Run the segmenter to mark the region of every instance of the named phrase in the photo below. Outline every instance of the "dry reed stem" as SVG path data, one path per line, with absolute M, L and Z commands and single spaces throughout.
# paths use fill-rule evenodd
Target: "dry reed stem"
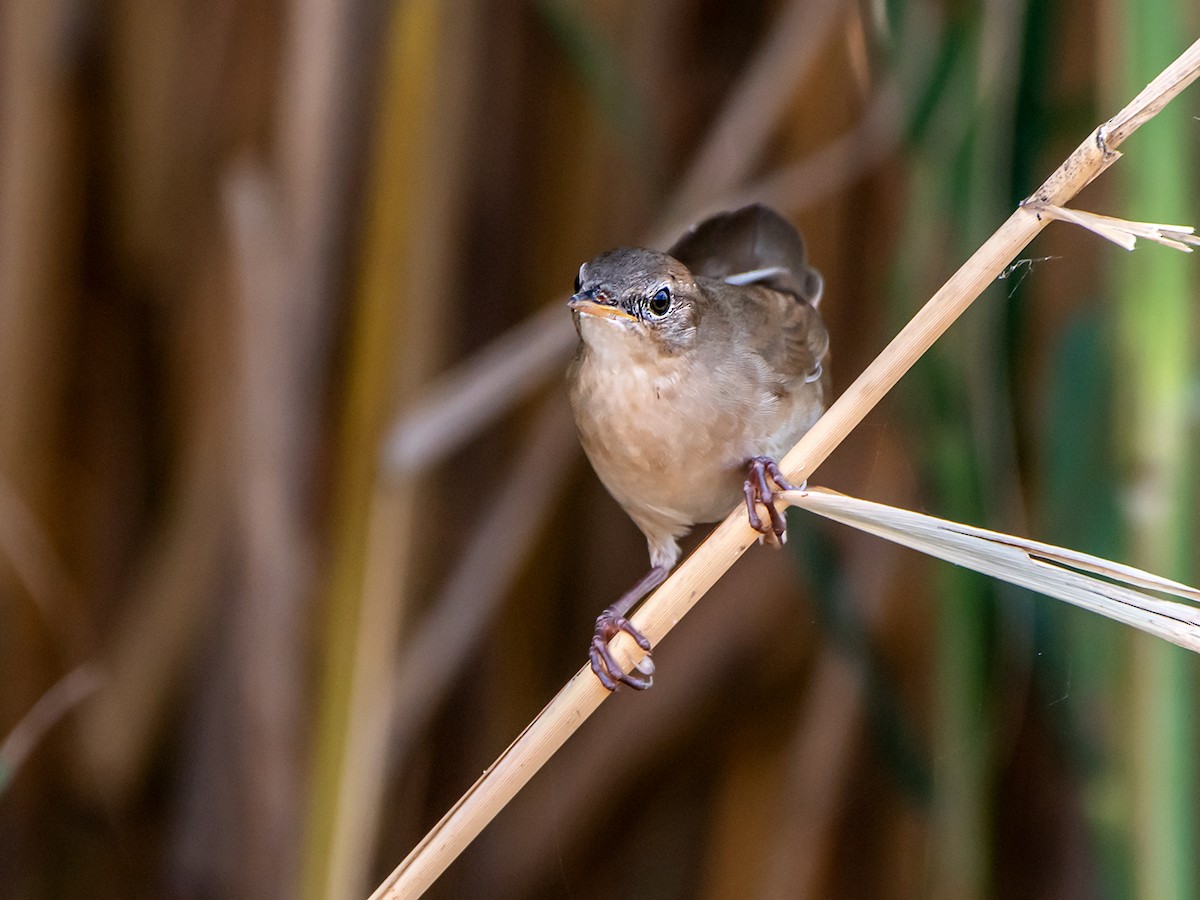
M 691 218 L 699 207 L 716 195 L 728 194 L 744 183 L 765 153 L 771 139 L 777 133 L 779 120 L 833 29 L 845 13 L 848 4 L 821 0 L 792 0 L 778 14 L 765 41 L 761 44 L 732 91 L 723 114 L 695 155 L 668 207 L 682 217 Z
M 181 674 L 192 661 L 212 615 L 212 598 L 219 595 L 229 537 L 235 526 L 228 485 L 226 442 L 227 421 L 218 396 L 224 383 L 211 365 L 203 371 L 189 360 L 188 387 L 184 403 L 195 412 L 180 445 L 185 449 L 175 475 L 179 482 L 170 499 L 168 517 L 141 558 L 109 645 L 101 653 L 106 685 L 80 712 L 80 749 L 107 802 L 122 804 L 138 784 Z M 206 313 L 188 337 L 205 343 L 194 359 L 209 359 L 208 346 L 227 337 Z M 200 289 L 186 299 L 192 309 L 204 309 L 219 302 L 210 291 Z
M 86 647 L 89 653 L 95 642 L 84 613 L 81 595 L 65 564 L 52 544 L 49 535 L 13 483 L 0 474 L 0 557 L 9 565 L 42 619 L 44 626 L 53 636 L 65 658 L 72 659 Z M 77 640 L 82 630 L 88 631 L 86 643 Z
M 103 678 L 94 663 L 84 663 L 71 671 L 48 690 L 0 743 L 0 794 L 44 736 L 73 709 L 93 694 L 101 685 Z
M 315 405 L 298 401 L 311 391 L 312 377 L 303 365 L 304 349 L 313 343 L 309 327 L 315 318 L 302 308 L 321 299 L 314 290 L 302 300 L 290 263 L 296 258 L 285 242 L 276 180 L 263 168 L 247 161 L 233 166 L 224 181 L 223 202 L 234 274 L 230 298 L 232 317 L 230 332 L 234 381 L 231 438 L 239 464 L 230 473 L 241 563 L 230 611 L 235 678 L 242 686 L 235 704 L 240 734 L 236 781 L 241 787 L 239 802 L 256 824 L 242 841 L 238 885 L 248 893 L 260 893 L 269 884 L 275 897 L 293 897 L 296 862 L 294 831 L 302 782 L 301 739 L 304 637 L 300 613 L 313 585 L 302 512 L 303 445 L 315 429 L 305 413 Z
M 556 822 L 554 841 L 529 840 L 519 829 L 497 836 L 475 864 L 498 874 L 488 885 L 496 897 L 534 897 L 547 873 L 559 870 L 562 848 L 583 846 L 594 836 L 612 833 L 606 824 L 621 807 L 628 793 L 595 776 L 620 759 L 623 776 L 668 764 L 669 756 L 701 726 L 714 694 L 733 681 L 744 681 L 748 662 L 792 620 L 796 613 L 792 564 L 784 554 L 764 554 L 764 565 L 732 571 L 715 586 L 711 607 L 688 623 L 672 648 L 669 679 L 661 679 L 651 691 L 606 711 L 606 727 L 597 729 L 556 761 L 554 777 L 529 785 L 519 799 L 521 822 Z M 807 637 L 800 637 L 799 646 L 792 644 L 797 660 L 806 658 Z M 636 761 L 628 758 L 631 748 L 636 748 Z
M 404 756 L 481 641 L 486 637 L 509 588 L 550 518 L 553 505 L 580 450 L 565 397 L 557 393 L 546 399 L 521 448 L 514 456 L 501 488 L 479 515 L 479 523 L 459 551 L 455 567 L 402 651 L 393 676 L 392 714 L 387 717 L 393 733 L 388 750 L 395 757 Z
M 398 770 L 421 732 L 492 627 L 516 574 L 537 544 L 537 536 L 543 531 L 579 450 L 566 399 L 557 393 L 546 401 L 502 487 L 459 554 L 453 572 L 393 664 L 394 672 L 380 686 L 388 694 L 382 709 L 375 707 L 369 721 L 379 730 L 374 739 L 383 750 L 378 770 L 382 773 Z M 365 859 L 373 859 L 384 799 L 384 791 L 365 792 L 355 806 L 361 852 Z
M 879 86 L 854 127 L 804 158 L 768 173 L 756 181 L 692 210 L 694 220 L 701 220 L 709 215 L 757 202 L 795 212 L 812 206 L 836 194 L 866 175 L 888 158 L 899 143 L 906 113 L 905 100 L 896 77 Z
M 1136 222 L 1075 209 L 1069 209 L 1044 203 L 1029 203 L 1026 207 L 1044 216 L 1077 225 L 1129 251 L 1134 250 L 1139 237 L 1185 253 L 1193 253 L 1193 246 L 1200 246 L 1200 236 L 1195 235 L 1193 226 Z
M 553 373 L 560 372 L 576 335 L 568 316 L 563 314 L 563 299 L 547 305 L 494 340 L 470 358 L 428 385 L 394 425 L 385 445 L 384 467 L 392 478 L 402 478 L 424 471 L 465 443 L 482 428 L 543 385 Z
M 387 26 L 384 74 L 378 108 L 380 121 L 372 146 L 367 238 L 358 270 L 354 358 L 341 446 L 347 478 L 338 500 L 338 516 L 347 526 L 339 536 L 330 585 L 331 628 L 327 631 L 318 745 L 305 856 L 304 892 L 308 898 L 353 896 L 370 883 L 372 809 L 386 782 L 390 723 L 381 722 L 380 710 L 387 706 L 403 627 L 410 617 L 411 582 L 427 484 L 413 478 L 392 482 L 379 478 L 376 456 L 389 408 L 414 385 L 428 379 L 440 356 L 441 305 L 428 300 L 447 296 L 454 272 L 450 252 L 469 172 L 470 92 L 483 58 L 482 16 L 476 4 L 425 1 L 398 5 Z
M 822 896 L 821 863 L 831 857 L 843 792 L 849 783 L 857 758 L 854 745 L 865 726 L 868 689 L 863 669 L 839 649 L 827 643 L 817 659 L 788 748 L 785 776 L 780 778 L 771 845 L 760 860 L 766 872 L 755 895 L 766 900 L 802 900 Z
M 822 896 L 822 862 L 830 857 L 843 806 L 839 803 L 859 762 L 854 750 L 855 741 L 866 726 L 870 687 L 866 666 L 844 647 L 826 640 L 817 660 L 812 674 L 812 685 L 805 693 L 790 743 L 786 776 L 777 787 L 772 841 L 762 860 L 762 877 L 754 895 L 765 900 L 795 900 Z M 852 532 L 839 558 L 844 559 L 845 599 L 857 598 L 859 625 L 870 636 L 880 635 L 899 606 L 884 597 L 895 583 L 900 551 L 879 554 L 877 542 L 869 535 Z
M 916 361 L 1048 223 L 1028 210 L 1019 207 L 908 323 L 780 463 L 787 478 L 802 481 L 825 459 Z M 610 695 L 585 664 L 371 896 L 371 900 L 419 897 L 563 743 Z M 1062 205 L 1120 157 L 1114 149 L 1200 75 L 1200 41 L 1196 42 L 1118 114 L 1091 133 L 1033 196 L 1032 200 Z M 638 610 L 632 621 L 655 645 L 757 538 L 740 508 L 728 516 L 707 539 Z M 620 664 L 631 667 L 644 654 L 622 633 L 611 644 Z

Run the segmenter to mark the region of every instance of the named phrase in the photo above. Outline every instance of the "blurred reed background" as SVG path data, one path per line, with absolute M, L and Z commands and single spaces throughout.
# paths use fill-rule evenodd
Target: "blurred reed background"
M 573 336 L 563 302 L 580 261 L 615 244 L 666 243 L 699 215 L 754 199 L 776 205 L 799 224 L 823 273 L 839 389 L 1062 157 L 1200 34 L 1200 9 L 1188 0 L 793 2 L 222 0 L 207 2 L 12 0 L 0 7 L 0 889 L 3 897 L 364 897 L 583 662 L 595 614 L 646 569 L 643 540 L 581 461 L 560 378 Z M 659 649 L 655 689 L 613 697 L 433 888 L 435 897 L 1195 897 L 1197 889 L 1196 662 L 1184 653 L 1075 611 L 794 513 L 787 553 L 753 550 Z M 842 491 L 1040 538 L 1194 580 L 1198 261 L 1152 245 L 1129 255 L 1078 229 L 1057 225 L 967 315 L 813 478 Z M 1130 218 L 1196 224 L 1200 97 L 1193 88 L 1124 147 L 1127 157 L 1080 197 L 1079 207 Z

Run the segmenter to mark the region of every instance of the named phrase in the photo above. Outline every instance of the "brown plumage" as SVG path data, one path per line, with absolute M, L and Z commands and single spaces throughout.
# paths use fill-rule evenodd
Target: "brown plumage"
M 571 305 L 580 341 L 568 374 L 571 401 L 583 446 L 600 480 L 647 537 L 653 569 L 648 576 L 598 619 L 592 666 L 607 687 L 620 680 L 635 687 L 648 687 L 648 680 L 618 671 L 606 647 L 616 630 L 626 630 L 648 646 L 623 617 L 636 601 L 664 578 L 679 557 L 678 539 L 696 524 L 720 520 L 744 494 L 753 523 L 760 528 L 754 502 L 772 500 L 764 473 L 779 474 L 774 464 L 824 412 L 828 392 L 828 334 L 816 308 L 822 288 L 820 275 L 807 264 L 803 243 L 793 227 L 770 209 L 755 205 L 708 219 L 688 232 L 668 253 L 628 248 L 606 252 L 582 266 Z M 782 539 L 782 518 L 773 513 L 771 529 Z

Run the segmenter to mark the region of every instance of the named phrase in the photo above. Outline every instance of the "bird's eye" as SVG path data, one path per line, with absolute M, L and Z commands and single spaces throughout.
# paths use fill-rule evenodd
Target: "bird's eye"
M 649 301 L 648 308 L 651 313 L 656 316 L 662 316 L 666 314 L 670 308 L 671 302 L 671 295 L 668 288 L 664 287 L 657 291 Z
M 581 279 L 578 273 L 574 281 L 574 293 L 578 294 L 581 290 Z

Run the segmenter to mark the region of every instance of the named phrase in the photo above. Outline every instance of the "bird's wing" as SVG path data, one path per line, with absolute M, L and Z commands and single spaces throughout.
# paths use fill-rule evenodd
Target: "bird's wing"
M 803 239 L 791 223 L 769 208 L 757 204 L 713 216 L 694 226 L 671 247 L 668 253 L 683 264 L 695 275 L 721 280 L 734 285 L 760 284 L 789 293 L 815 308 L 820 301 L 823 284 L 820 274 L 808 264 Z
M 724 296 L 727 304 L 734 308 L 734 316 L 745 336 L 745 344 L 763 359 L 771 373 L 778 378 L 781 386 L 790 390 L 800 383 L 821 380 L 827 375 L 825 362 L 829 348 L 829 335 L 820 314 L 811 305 L 788 294 L 764 287 L 732 288 L 722 286 L 717 288 Z

